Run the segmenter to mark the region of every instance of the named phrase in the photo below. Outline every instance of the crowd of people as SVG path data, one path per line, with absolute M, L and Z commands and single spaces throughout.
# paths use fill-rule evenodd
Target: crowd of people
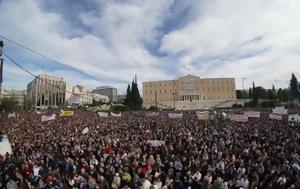
M 125 113 L 120 117 L 113 117 L 103 118 L 92 112 L 76 111 L 74 117 L 60 118 L 47 122 L 41 122 L 41 116 L 27 112 L 19 113 L 17 118 L 0 117 L 0 131 L 8 136 L 14 152 L 0 157 L 0 188 L 16 189 L 21 188 L 45 188 L 54 189 L 58 188 L 117 189 L 256 189 L 300 189 L 300 125 L 296 124 L 290 125 L 280 121 L 271 121 L 263 118 L 244 123 L 231 122 L 226 120 L 220 121 L 198 121 L 194 112 L 184 112 L 183 118 L 175 119 L 168 118 L 167 113 L 162 111 L 158 116 L 149 117 Z M 147 142 L 149 140 L 165 141 L 162 145 L 157 146 Z M 88 132 L 84 135 L 82 131 L 88 127 Z

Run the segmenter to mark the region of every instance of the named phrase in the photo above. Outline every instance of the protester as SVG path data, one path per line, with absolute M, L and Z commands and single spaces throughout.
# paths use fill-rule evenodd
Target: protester
M 125 113 L 120 117 L 113 117 L 103 118 L 92 112 L 77 111 L 73 117 L 59 118 L 53 121 L 41 122 L 41 116 L 30 113 L 19 113 L 18 119 L 1 118 L 1 132 L 7 135 L 12 145 L 13 154 L 0 157 L 0 186 L 10 188 L 71 188 L 106 189 L 110 188 L 123 189 L 186 189 L 231 189 L 235 188 L 252 189 L 280 189 L 289 188 L 300 189 L 300 125 L 291 126 L 282 122 L 265 119 L 243 123 L 226 121 L 218 122 L 206 122 L 197 120 L 194 112 L 184 112 L 183 118 L 169 119 L 167 112 L 162 112 L 158 115 L 150 117 Z M 148 140 L 159 141 L 155 143 L 149 143 Z M 85 127 L 88 132 L 83 134 Z

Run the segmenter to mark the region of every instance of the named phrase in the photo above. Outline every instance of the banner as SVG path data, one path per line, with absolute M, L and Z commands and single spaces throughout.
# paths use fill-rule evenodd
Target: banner
M 288 111 L 288 110 L 281 107 L 277 107 L 274 109 L 272 109 L 272 113 L 275 114 L 283 115 L 287 115 Z
M 108 117 L 108 113 L 104 112 L 98 112 L 99 117 Z
M 210 118 L 209 113 L 208 111 L 202 111 L 204 112 L 197 111 L 196 114 L 198 120 L 205 120 L 205 121 L 209 120 L 209 116 Z
M 248 121 L 248 117 L 249 116 L 236 114 L 234 115 L 229 116 L 229 118 L 231 121 L 242 122 L 247 122 Z
M 169 113 L 168 116 L 169 118 L 174 119 L 179 119 L 183 117 L 183 113 Z
M 74 111 L 61 111 L 60 116 L 61 117 L 70 117 L 74 116 Z
M 111 116 L 114 117 L 121 117 L 121 112 L 118 114 L 112 113 L 111 111 Z
M 55 120 L 56 116 L 56 114 L 52 114 L 51 116 L 47 115 L 43 115 L 41 118 L 41 122 L 50 121 Z
M 9 113 L 8 116 L 8 118 L 15 118 L 16 116 L 15 112 L 11 113 Z
M 89 131 L 88 127 L 85 127 L 83 131 L 82 130 L 82 134 L 87 134 Z
M 289 122 L 300 122 L 300 116 L 297 114 L 290 114 L 288 117 Z
M 275 120 L 282 120 L 282 115 L 274 114 L 269 114 L 269 118 Z
M 244 112 L 244 115 L 248 117 L 249 119 L 249 117 L 254 118 L 260 118 L 260 112 L 251 111 L 248 111 Z
M 144 116 L 149 117 L 154 117 L 159 116 L 159 112 L 149 112 L 151 113 L 146 113 L 146 115 Z
M 165 141 L 153 140 L 147 140 L 147 143 L 154 147 L 158 147 L 165 144 Z

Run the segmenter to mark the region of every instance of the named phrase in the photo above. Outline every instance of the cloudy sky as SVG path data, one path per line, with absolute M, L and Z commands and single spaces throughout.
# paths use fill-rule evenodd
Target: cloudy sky
M 268 88 L 275 83 L 277 87 L 285 87 L 293 71 L 300 80 L 300 0 L 167 0 L 76 0 L 70 1 L 53 0 L 49 1 L 41 0 L 0 0 L 0 34 L 19 43 L 35 50 L 62 63 L 60 64 L 35 55 L 5 40 L 4 52 L 22 65 L 36 74 L 45 73 L 64 77 L 69 84 L 81 84 L 92 88 L 103 85 L 111 85 L 117 87 L 120 92 L 125 92 L 127 85 L 136 73 L 140 82 L 153 80 L 174 79 L 186 74 L 194 74 L 203 78 L 210 77 L 236 77 L 237 88 L 242 88 L 242 78 L 246 76 L 245 85 L 246 89 L 253 82 Z M 4 88 L 11 88 L 24 89 L 32 77 L 12 64 L 9 60 L 5 59 L 4 76 Z

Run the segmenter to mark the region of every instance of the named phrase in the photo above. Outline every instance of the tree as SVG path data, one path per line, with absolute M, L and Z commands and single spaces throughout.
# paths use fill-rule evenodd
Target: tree
M 238 90 L 236 91 L 237 99 L 244 99 L 248 98 L 248 95 L 246 91 L 242 90 Z
M 140 110 L 142 109 L 142 105 L 143 101 L 140 95 L 137 82 L 137 81 L 136 77 L 132 82 L 131 87 L 128 85 L 126 97 L 125 101 L 125 105 L 127 105 L 130 109 L 131 110 Z
M 290 80 L 290 93 L 292 100 L 299 98 L 298 99 L 300 98 L 299 89 L 299 84 L 297 79 L 295 75 L 294 74 L 293 72 L 292 75 L 292 76 Z
M 143 102 L 139 92 L 137 81 L 136 79 L 132 82 L 131 91 L 132 106 L 132 110 L 141 110 L 142 108 L 142 102 Z
M 32 107 L 33 103 L 31 99 L 26 97 L 24 97 L 25 101 L 24 102 L 24 106 L 25 110 L 30 110 Z
M 277 99 L 277 93 L 274 85 L 272 85 L 272 92 L 274 96 L 274 99 Z
M 10 98 L 3 98 L 2 100 L 2 104 L 1 109 L 5 111 L 6 112 L 12 112 L 16 110 L 16 106 L 15 99 L 12 95 Z
M 267 92 L 263 87 L 259 86 L 255 88 L 256 93 L 258 97 L 258 99 L 265 99 L 266 97 Z
M 283 102 L 287 102 L 288 100 L 288 90 L 286 89 L 279 88 L 277 92 L 277 96 L 279 100 L 279 101 Z
M 274 85 L 272 85 L 272 89 L 267 90 L 267 93 L 266 98 L 270 100 L 274 100 L 278 98 L 277 97 L 276 90 Z
M 128 84 L 126 96 L 125 101 L 125 106 L 126 104 L 129 108 L 132 107 L 131 91 L 131 89 L 130 84 Z
M 252 101 L 254 106 L 256 106 L 258 103 L 259 94 L 258 93 L 254 82 L 253 81 L 252 94 Z
M 252 99 L 253 97 L 252 88 L 250 86 L 249 91 L 249 98 Z

